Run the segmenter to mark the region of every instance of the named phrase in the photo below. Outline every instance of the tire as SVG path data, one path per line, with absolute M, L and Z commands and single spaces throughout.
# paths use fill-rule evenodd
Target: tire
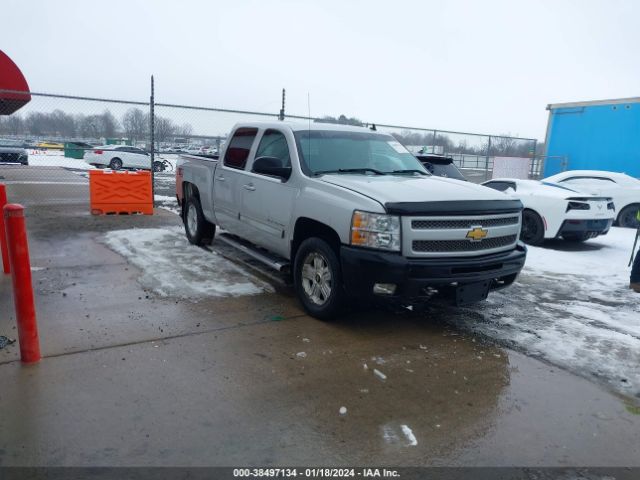
M 635 229 L 640 227 L 640 221 L 637 220 L 636 215 L 639 209 L 640 209 L 640 205 L 634 204 L 623 208 L 618 216 L 617 221 L 618 226 L 626 228 L 633 228 Z
M 122 168 L 123 164 L 121 159 L 116 157 L 111 160 L 109 164 L 109 168 L 110 168 L 113 170 L 119 170 Z
M 183 221 L 185 228 L 185 232 L 188 239 L 191 244 L 199 246 L 209 245 L 213 240 L 215 233 L 215 225 L 207 221 L 203 214 L 200 202 L 198 197 L 190 196 L 185 205 Z
M 338 256 L 334 250 L 324 239 L 313 237 L 303 241 L 296 254 L 294 265 L 294 284 L 297 295 L 307 313 L 316 318 L 323 320 L 330 320 L 334 318 L 341 312 L 345 295 L 342 283 L 340 262 Z
M 544 224 L 542 218 L 536 212 L 526 209 L 523 212 L 522 224 L 520 238 L 524 242 L 530 245 L 540 245 L 544 240 Z

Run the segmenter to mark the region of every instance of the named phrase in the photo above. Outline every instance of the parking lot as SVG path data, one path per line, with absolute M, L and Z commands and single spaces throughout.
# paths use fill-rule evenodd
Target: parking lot
M 159 207 L 154 216 L 90 216 L 88 207 L 86 175 L 77 170 L 6 167 L 1 171 L 11 201 L 25 203 L 43 358 L 39 365 L 21 366 L 16 343 L 0 351 L 0 377 L 6 380 L 0 395 L 0 411 L 9 412 L 0 429 L 0 465 L 266 465 L 327 464 L 592 466 L 639 465 L 640 311 L 625 287 L 632 232 L 615 228 L 609 235 L 572 248 L 558 242 L 530 249 L 527 266 L 514 287 L 491 295 L 486 303 L 460 309 L 436 304 L 423 311 L 399 311 L 355 304 L 345 316 L 334 322 L 320 322 L 304 314 L 289 287 L 261 273 L 215 243 L 211 252 L 187 244 L 175 211 L 172 173 L 157 175 L 156 190 Z M 13 309 L 0 318 L 0 334 L 15 336 Z M 11 283 L 7 276 L 0 281 L 0 302 L 11 307 Z

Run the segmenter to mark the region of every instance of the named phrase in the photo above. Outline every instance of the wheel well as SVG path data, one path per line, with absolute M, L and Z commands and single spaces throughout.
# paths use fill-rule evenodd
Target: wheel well
M 631 203 L 627 205 L 620 209 L 616 217 L 616 222 L 614 223 L 618 224 L 619 222 L 620 216 L 625 209 L 632 207 L 636 209 L 640 209 L 640 203 Z
M 184 210 L 186 206 L 188 199 L 193 196 L 199 200 L 200 202 L 199 193 L 197 186 L 189 182 L 183 182 L 182 186 L 183 192 L 183 196 L 181 204 L 181 217 L 184 218 Z
M 538 213 L 538 212 L 533 209 L 529 208 L 524 208 L 523 210 L 523 214 L 524 216 L 524 212 L 530 212 L 538 216 L 543 222 L 544 224 L 543 216 Z
M 199 196 L 199 192 L 197 186 L 189 182 L 183 182 L 183 204 L 189 197 L 193 196 L 200 200 Z
M 291 248 L 291 262 L 295 259 L 296 252 L 302 242 L 308 238 L 317 237 L 326 241 L 334 250 L 338 256 L 341 242 L 339 237 L 335 230 L 323 223 L 306 217 L 301 217 L 296 222 L 294 229 L 294 233 Z
M 523 217 L 525 212 L 529 212 L 534 214 L 539 218 L 542 223 L 543 227 L 543 231 L 545 232 L 545 236 L 546 236 L 547 229 L 547 223 L 545 217 L 532 208 L 524 208 L 523 211 Z

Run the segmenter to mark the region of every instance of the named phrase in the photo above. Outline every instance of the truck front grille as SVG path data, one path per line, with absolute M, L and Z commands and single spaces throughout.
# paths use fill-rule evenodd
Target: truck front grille
M 445 229 L 468 229 L 481 224 L 482 227 L 492 227 L 513 225 L 517 225 L 520 221 L 520 216 L 510 216 L 512 217 L 500 218 L 473 219 L 449 220 L 412 220 L 411 225 L 413 229 L 418 230 Z
M 439 252 L 475 252 L 485 250 L 490 250 L 507 246 L 514 244 L 517 240 L 517 235 L 509 235 L 507 236 L 488 238 L 475 242 L 466 239 L 464 240 L 417 240 L 413 241 L 412 248 L 414 252 L 428 253 Z

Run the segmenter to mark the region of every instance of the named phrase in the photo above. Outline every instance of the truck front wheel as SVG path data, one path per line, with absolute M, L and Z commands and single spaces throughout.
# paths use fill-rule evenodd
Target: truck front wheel
M 329 320 L 336 316 L 341 310 L 344 297 L 339 259 L 335 252 L 327 242 L 319 238 L 314 237 L 304 240 L 301 244 L 296 255 L 294 265 L 294 283 L 297 294 L 302 303 L 305 310 L 312 316 L 324 320 Z
M 200 202 L 198 197 L 190 196 L 185 204 L 183 223 L 184 221 L 186 235 L 190 243 L 199 246 L 211 244 L 215 233 L 215 225 L 207 221 L 203 214 Z

